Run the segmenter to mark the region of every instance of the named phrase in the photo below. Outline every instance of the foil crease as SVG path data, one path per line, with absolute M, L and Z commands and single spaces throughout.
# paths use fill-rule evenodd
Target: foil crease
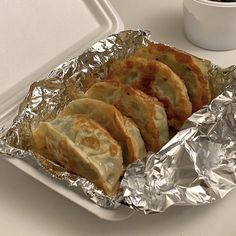
M 235 80 L 235 66 L 223 69 L 203 59 L 208 67 L 208 78 L 215 96 L 219 95 L 227 85 L 228 87 L 222 94 L 214 99 L 210 105 L 195 113 L 188 119 L 183 128 L 159 153 L 149 153 L 146 162 L 135 162 L 128 167 L 121 183 L 123 191 L 116 197 L 110 198 L 88 181 L 67 171 L 62 167 L 30 151 L 31 143 L 31 131 L 40 121 L 53 119 L 70 101 L 79 97 L 93 83 L 104 79 L 107 75 L 109 63 L 115 58 L 124 58 L 134 53 L 137 49 L 150 43 L 150 32 L 138 30 L 136 31 L 128 30 L 110 36 L 103 40 L 99 41 L 81 55 L 65 62 L 56 68 L 43 80 L 34 82 L 24 100 L 21 104 L 12 125 L 8 127 L 2 122 L 0 132 L 0 153 L 7 158 L 20 158 L 36 169 L 69 189 L 78 193 L 84 192 L 90 199 L 100 206 L 114 208 L 124 204 L 147 213 L 154 212 L 161 212 L 172 205 L 196 205 L 205 204 L 224 197 L 236 185 L 235 170 L 235 141 L 236 137 L 235 120 L 236 109 L 235 98 L 236 85 Z

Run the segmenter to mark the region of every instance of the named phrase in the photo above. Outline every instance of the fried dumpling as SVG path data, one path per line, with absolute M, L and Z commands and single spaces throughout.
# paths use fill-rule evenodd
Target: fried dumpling
M 188 94 L 193 107 L 193 111 L 200 109 L 204 105 L 208 104 L 211 100 L 211 92 L 210 88 L 209 83 L 204 77 L 206 73 L 207 69 L 204 63 L 197 58 L 191 55 L 166 45 L 157 43 L 151 43 L 146 47 L 140 48 L 135 54 L 135 56 L 151 59 L 155 59 L 162 62 L 167 65 L 183 80 L 188 91 Z
M 118 144 L 107 131 L 94 121 L 83 115 L 75 115 L 71 116 L 67 116 L 59 118 L 49 122 L 41 122 L 38 127 L 33 132 L 33 150 L 46 158 L 47 158 L 62 165 L 67 169 L 87 179 L 95 184 L 99 188 L 103 189 L 106 194 L 111 195 L 115 194 L 119 186 L 119 179 L 122 173 L 122 152 L 120 147 Z
M 145 94 L 141 91 L 133 88 L 127 85 L 123 85 L 116 81 L 106 81 L 94 84 L 85 94 L 85 96 L 103 101 L 112 104 L 116 107 L 125 115 L 130 118 L 135 122 L 139 129 L 145 143 L 147 150 L 155 152 L 159 151 L 164 144 L 168 142 L 168 127 L 166 114 L 164 109 L 162 105 L 155 99 Z
M 165 108 L 167 113 L 168 121 L 169 125 L 177 129 L 179 129 L 187 118 L 192 114 L 192 108 L 187 92 L 186 88 L 183 82 L 169 67 L 162 63 L 158 61 L 135 57 L 131 57 L 123 60 L 117 60 L 112 63 L 107 79 L 108 80 L 115 80 L 125 84 L 128 84 L 135 88 L 139 89 L 147 94 L 151 96 L 157 97 L 159 101 L 163 104 Z
M 132 120 L 122 115 L 114 106 L 98 100 L 89 98 L 82 98 L 73 101 L 69 103 L 59 115 L 59 117 L 76 114 L 83 114 L 94 120 L 111 133 L 110 134 L 116 139 L 121 146 L 125 165 L 129 164 L 136 160 L 144 158 L 146 155 L 146 151 L 144 143 L 138 128 Z

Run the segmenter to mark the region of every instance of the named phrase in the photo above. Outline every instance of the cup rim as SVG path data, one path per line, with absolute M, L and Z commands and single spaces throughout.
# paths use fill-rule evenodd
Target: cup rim
M 229 8 L 233 8 L 236 7 L 236 2 L 218 2 L 207 0 L 193 0 L 194 2 L 205 5 L 215 7 Z

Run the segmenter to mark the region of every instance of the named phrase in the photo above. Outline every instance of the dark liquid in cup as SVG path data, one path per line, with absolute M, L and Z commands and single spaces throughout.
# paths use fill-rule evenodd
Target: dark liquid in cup
M 222 2 L 236 2 L 236 0 L 211 0 L 209 1 Z

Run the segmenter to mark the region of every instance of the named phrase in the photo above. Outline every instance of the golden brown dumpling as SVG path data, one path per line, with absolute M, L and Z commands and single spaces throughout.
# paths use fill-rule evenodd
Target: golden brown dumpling
M 135 56 L 151 59 L 155 59 L 162 62 L 167 65 L 183 80 L 188 91 L 188 94 L 193 107 L 193 111 L 200 109 L 204 105 L 208 104 L 211 100 L 211 93 L 209 83 L 204 77 L 207 72 L 207 68 L 203 62 L 197 58 L 191 55 L 166 45 L 158 43 L 152 43 L 145 47 L 139 49 L 135 54 Z
M 181 129 L 180 128 L 188 117 L 192 114 L 192 108 L 187 92 L 186 88 L 183 82 L 169 67 L 162 63 L 158 61 L 135 57 L 131 57 L 123 60 L 117 60 L 112 63 L 107 79 L 110 80 L 115 80 L 125 84 L 128 84 L 135 88 L 139 89 L 147 94 L 151 96 L 157 97 L 159 101 L 163 104 L 165 108 L 167 113 L 168 121 L 169 125 L 177 129 Z
M 136 160 L 144 158 L 146 155 L 146 151 L 144 143 L 139 130 L 132 120 L 122 115 L 114 106 L 98 100 L 89 98 L 82 98 L 73 101 L 67 105 L 64 109 L 59 115 L 60 117 L 69 115 L 78 114 L 83 114 L 94 120 L 110 132 L 114 139 L 116 139 L 121 146 L 125 165 L 129 164 Z
M 119 186 L 119 179 L 122 173 L 122 152 L 120 147 L 118 144 L 107 131 L 94 121 L 83 115 L 74 115 L 72 116 L 67 116 L 56 119 L 50 122 L 41 122 L 38 127 L 38 128 L 33 131 L 33 136 L 34 144 L 33 150 L 47 158 L 62 165 L 67 169 L 85 178 L 94 183 L 98 187 L 102 189 L 109 195 L 114 195 Z
M 104 82 L 99 82 L 95 84 L 86 92 L 85 96 L 103 101 L 112 104 L 116 107 L 125 115 L 131 118 L 135 122 L 139 129 L 145 143 L 147 150 L 155 152 L 159 151 L 164 144 L 168 142 L 168 127 L 166 114 L 164 109 L 160 103 L 155 99 L 145 94 L 141 91 L 133 88 L 127 85 L 123 85 L 116 81 L 106 81 Z

